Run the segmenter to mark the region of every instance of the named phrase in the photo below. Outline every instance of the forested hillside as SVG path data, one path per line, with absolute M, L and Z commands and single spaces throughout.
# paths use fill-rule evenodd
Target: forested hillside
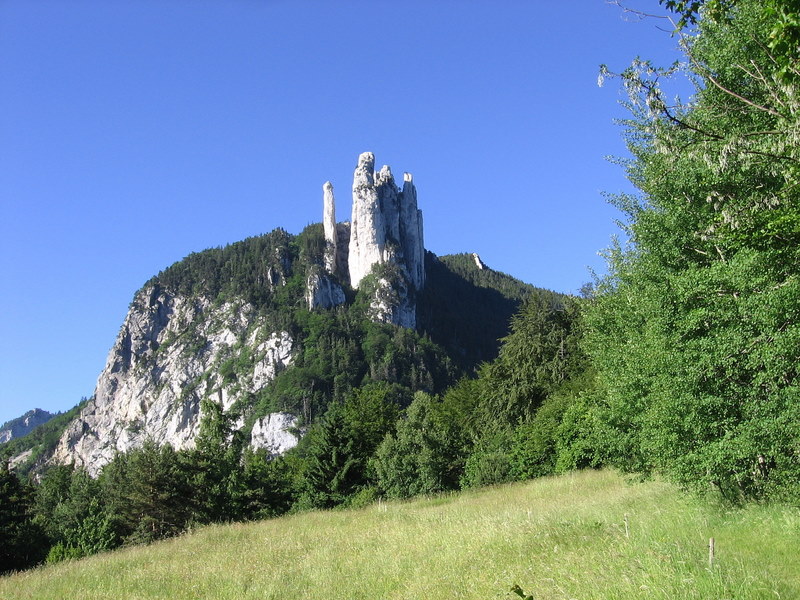
M 367 292 L 346 287 L 346 302 L 331 308 L 311 308 L 307 296 L 309 274 L 321 266 L 325 246 L 321 226 L 312 224 L 297 236 L 278 230 L 226 246 L 195 253 L 159 273 L 142 287 L 135 301 L 152 307 L 154 297 L 196 298 L 206 306 L 221 307 L 245 302 L 269 331 L 286 331 L 293 342 L 291 362 L 255 393 L 244 393 L 225 411 L 215 395 L 201 400 L 201 428 L 193 447 L 181 451 L 149 441 L 114 458 L 95 479 L 79 468 L 51 464 L 53 447 L 84 404 L 2 449 L 4 457 L 19 457 L 14 473 L 6 472 L 7 499 L 19 509 L 8 529 L 8 568 L 17 568 L 48 557 L 50 561 L 90 554 L 119 545 L 144 542 L 176 534 L 192 524 L 261 518 L 292 510 L 366 502 L 384 492 L 378 486 L 379 472 L 387 479 L 396 476 L 377 462 L 377 448 L 404 422 L 403 415 L 423 408 L 438 423 L 429 433 L 437 451 L 454 455 L 452 464 L 443 464 L 438 454 L 431 457 L 435 464 L 423 491 L 458 489 L 471 433 L 454 431 L 458 420 L 447 422 L 438 397 L 462 377 L 473 377 L 479 364 L 497 357 L 500 338 L 508 333 L 510 319 L 526 299 L 538 297 L 537 310 L 558 311 L 568 299 L 479 266 L 466 256 L 444 257 L 427 256 L 428 284 L 416 303 L 421 319 L 417 330 L 373 321 L 370 314 L 371 280 L 383 275 L 380 269 L 365 279 Z M 138 351 L 124 334 L 119 349 L 112 353 L 125 369 L 137 351 L 142 375 L 163 369 L 161 358 L 180 348 L 180 354 L 205 355 L 209 346 L 203 312 L 161 337 L 145 336 Z M 273 413 L 297 415 L 298 448 L 278 458 L 265 451 L 254 452 L 247 442 L 256 419 Z M 256 358 L 253 342 L 235 344 L 225 359 L 212 363 L 211 371 L 187 380 L 180 397 L 184 398 L 211 376 L 235 389 L 252 374 Z M 418 486 L 409 484 L 395 494 L 411 494 Z M 29 472 L 35 487 L 18 478 Z M 173 317 L 154 315 L 157 323 Z M 463 411 L 456 402 L 446 410 Z

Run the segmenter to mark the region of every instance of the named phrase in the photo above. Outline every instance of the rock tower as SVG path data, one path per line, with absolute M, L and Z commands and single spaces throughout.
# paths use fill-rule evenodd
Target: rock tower
M 348 262 L 351 287 L 358 288 L 362 279 L 369 273 L 375 264 L 394 263 L 401 267 L 416 290 L 421 290 L 424 285 L 424 248 L 422 226 L 422 213 L 417 207 L 417 195 L 411 174 L 404 173 L 404 184 L 401 191 L 397 186 L 389 166 L 383 166 L 379 172 L 374 171 L 375 160 L 372 152 L 365 152 L 360 155 L 353 179 L 353 201 Z
M 397 186 L 389 165 L 376 172 L 374 153 L 366 152 L 360 155 L 354 174 L 352 189 L 352 217 L 350 223 L 336 223 L 333 187 L 329 181 L 323 185 L 323 226 L 326 243 L 325 270 L 343 281 L 348 281 L 353 288 L 360 289 L 365 277 L 371 273 L 376 265 L 387 265 L 368 292 L 372 295 L 372 317 L 376 320 L 414 328 L 416 324 L 415 296 L 425 285 L 424 250 L 422 212 L 417 208 L 417 194 L 411 173 L 404 173 L 402 190 Z M 317 275 L 314 285 L 314 289 L 325 287 Z M 327 301 L 316 302 L 310 299 L 310 305 L 321 306 L 329 305 Z

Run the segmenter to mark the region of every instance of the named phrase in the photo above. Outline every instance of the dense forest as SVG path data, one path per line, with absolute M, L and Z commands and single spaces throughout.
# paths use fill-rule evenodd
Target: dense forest
M 629 93 L 630 118 L 623 125 L 632 157 L 624 166 L 640 194 L 614 199 L 623 214 L 627 241 L 607 250 L 609 271 L 578 299 L 520 286 L 494 272 L 468 268 L 470 255 L 426 260 L 431 283 L 420 300 L 420 332 L 367 322 L 362 301 L 350 291 L 347 306 L 309 313 L 290 291 L 303 283 L 290 261 L 322 253 L 315 225 L 296 238 L 278 235 L 235 247 L 236 261 L 222 250 L 196 255 L 156 276 L 158 283 L 187 293 L 240 294 L 300 332 L 303 345 L 296 365 L 279 376 L 256 404 L 305 412 L 307 431 L 297 448 L 276 459 L 250 450 L 228 416 L 214 402 L 204 402 L 201 432 L 195 450 L 179 451 L 150 444 L 118 457 L 94 480 L 79 469 L 55 465 L 32 480 L 0 468 L 0 554 L 6 571 L 166 537 L 206 523 L 265 518 L 290 511 L 363 505 L 381 497 L 399 498 L 530 478 L 581 468 L 608 465 L 645 476 L 659 474 L 698 494 L 712 494 L 726 502 L 800 502 L 800 320 L 800 209 L 797 201 L 800 178 L 800 9 L 790 0 L 662 1 L 671 11 L 686 61 L 665 69 L 639 59 L 619 75 L 602 68 L 604 78 L 617 78 Z M 254 261 L 264 254 L 279 257 L 288 284 L 270 294 Z M 661 84 L 670 76 L 688 76 L 695 86 L 693 97 L 685 103 L 668 101 Z M 463 306 L 441 306 L 437 286 L 462 287 L 467 281 L 486 293 L 463 295 Z M 499 355 L 465 323 L 481 321 L 490 336 L 502 337 Z M 254 244 L 268 244 L 267 253 L 251 252 Z

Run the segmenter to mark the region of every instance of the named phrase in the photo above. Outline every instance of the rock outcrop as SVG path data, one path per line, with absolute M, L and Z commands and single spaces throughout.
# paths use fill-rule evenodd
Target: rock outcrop
M 286 331 L 271 331 L 250 304 L 240 300 L 217 305 L 202 297 L 189 298 L 168 293 L 156 286 L 141 290 L 136 296 L 98 380 L 94 396 L 62 435 L 54 454 L 54 461 L 84 466 L 93 476 L 118 453 L 141 446 L 147 439 L 179 449 L 192 447 L 200 425 L 200 403 L 203 398 L 214 399 L 227 411 L 242 397 L 257 392 L 271 381 L 278 371 L 292 364 L 293 339 Z M 246 362 L 246 369 L 231 377 L 234 364 Z
M 308 276 L 306 284 L 306 300 L 309 310 L 317 308 L 331 308 L 345 302 L 346 297 L 342 287 L 323 272 L 318 267 L 312 267 Z
M 337 250 L 338 244 L 337 226 L 335 212 L 335 201 L 333 187 L 330 180 L 323 185 L 323 228 L 325 241 L 326 245 L 324 258 L 325 262 L 325 269 L 332 274 L 336 274 L 338 270 L 337 258 L 338 254 Z
M 401 239 L 402 243 L 406 269 L 409 275 L 411 282 L 417 290 L 421 290 L 425 284 L 425 253 L 423 233 L 423 222 L 422 211 L 417 208 L 417 192 L 413 182 L 413 176 L 409 173 L 404 173 L 404 181 L 400 206 Z
M 369 292 L 371 299 L 370 317 L 374 320 L 412 328 L 416 327 L 416 293 L 424 287 L 425 281 L 422 213 L 417 206 L 417 194 L 411 174 L 405 172 L 403 188 L 399 189 L 389 166 L 384 166 L 376 173 L 374 156 L 370 151 L 360 154 L 354 174 L 352 187 L 353 201 L 351 222 L 336 223 L 333 187 L 329 181 L 323 185 L 323 226 L 325 241 L 324 270 L 358 290 L 368 275 L 376 273 Z M 328 308 L 344 301 L 344 294 L 337 282 L 316 271 L 311 271 L 308 276 L 306 296 L 309 308 Z M 387 266 L 379 273 L 375 272 L 377 266 Z
M 196 266 L 199 277 L 168 284 L 151 283 L 137 293 L 97 383 L 95 394 L 60 438 L 53 459 L 58 462 L 78 464 L 94 475 L 118 453 L 139 447 L 148 439 L 180 449 L 192 448 L 200 427 L 200 401 L 211 398 L 243 426 L 259 392 L 273 380 L 279 371 L 292 365 L 295 340 L 276 324 L 286 321 L 270 314 L 265 298 L 286 297 L 293 303 L 297 274 L 293 261 L 302 265 L 306 276 L 305 299 L 308 309 L 328 309 L 346 302 L 345 284 L 368 296 L 368 316 L 375 321 L 416 328 L 416 297 L 425 284 L 424 249 L 421 211 L 417 208 L 417 195 L 411 175 L 406 173 L 400 190 L 388 165 L 376 172 L 373 153 L 361 153 L 354 173 L 352 222 L 337 223 L 333 184 L 323 184 L 323 222 L 324 248 L 321 255 L 315 245 L 303 259 L 293 254 L 287 241 L 267 247 L 266 256 L 255 259 L 249 254 L 241 264 L 258 266 L 249 280 L 238 271 L 218 271 L 213 261 Z M 297 422 L 290 413 L 272 413 L 257 419 L 251 433 L 251 446 L 281 453 L 296 444 Z M 200 293 L 205 276 L 215 282 L 214 292 Z M 221 272 L 226 273 L 222 281 L 214 278 Z M 236 292 L 245 284 L 246 294 Z
M 353 202 L 352 207 L 351 229 L 348 260 L 350 283 L 353 288 L 358 288 L 362 278 L 368 274 L 373 264 L 383 263 L 385 259 L 386 230 L 375 183 L 374 162 L 374 155 L 369 152 L 361 154 L 354 175 L 352 189 Z
M 347 276 L 347 249 L 350 241 L 342 238 L 349 237 L 349 224 L 337 224 L 335 213 L 335 199 L 331 182 L 326 182 L 323 186 L 323 230 L 325 245 L 323 256 L 323 269 L 314 264 L 308 272 L 306 284 L 306 301 L 309 311 L 318 308 L 328 309 L 345 302 L 346 297 L 343 289 L 339 282 L 340 278 Z
M 55 416 L 47 411 L 37 408 L 27 412 L 23 415 L 4 424 L 0 430 L 0 443 L 5 443 L 12 439 L 21 437 L 28 434 L 36 427 L 47 422 Z
M 296 431 L 298 421 L 297 417 L 289 413 L 277 412 L 256 420 L 252 429 L 251 440 L 254 447 L 263 448 L 273 456 L 283 454 L 298 444 L 298 436 L 292 431 Z
M 360 154 L 353 181 L 353 202 L 348 260 L 350 283 L 353 288 L 359 288 L 361 281 L 376 264 L 395 263 L 403 269 L 413 287 L 420 291 L 424 285 L 424 246 L 421 211 L 417 207 L 417 196 L 412 175 L 405 173 L 403 190 L 398 189 L 389 166 L 383 166 L 379 172 L 374 172 L 375 160 L 371 151 Z
M 479 270 L 485 270 L 489 267 L 485 264 L 477 253 L 472 253 L 471 255 L 476 265 Z
M 388 323 L 411 329 L 416 328 L 416 300 L 414 290 L 410 288 L 408 278 L 395 266 L 384 266 L 380 275 L 370 282 L 370 287 L 364 290 L 369 296 L 370 300 L 368 316 L 373 322 Z

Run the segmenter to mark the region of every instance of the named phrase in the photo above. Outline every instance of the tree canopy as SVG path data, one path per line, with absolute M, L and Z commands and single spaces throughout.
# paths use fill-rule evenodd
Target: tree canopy
M 795 46 L 780 55 L 775 40 L 775 10 L 788 10 L 789 2 L 741 0 L 734 2 L 667 3 L 682 13 L 684 23 L 692 21 L 698 10 L 701 17 L 694 33 L 682 33 L 688 74 L 696 84 L 694 97 L 688 103 L 669 105 L 659 84 L 666 72 L 639 60 L 621 76 L 630 96 L 632 118 L 626 122 L 627 141 L 634 158 L 628 165 L 629 177 L 641 191 L 640 198 L 618 197 L 617 204 L 626 214 L 630 245 L 609 250 L 610 275 L 601 283 L 599 296 L 588 316 L 587 348 L 605 392 L 604 418 L 614 438 L 616 462 L 631 469 L 663 471 L 685 485 L 698 488 L 713 484 L 730 496 L 756 497 L 791 490 L 800 473 L 800 411 L 797 363 L 800 356 L 800 254 L 800 210 L 798 194 L 800 155 Z

